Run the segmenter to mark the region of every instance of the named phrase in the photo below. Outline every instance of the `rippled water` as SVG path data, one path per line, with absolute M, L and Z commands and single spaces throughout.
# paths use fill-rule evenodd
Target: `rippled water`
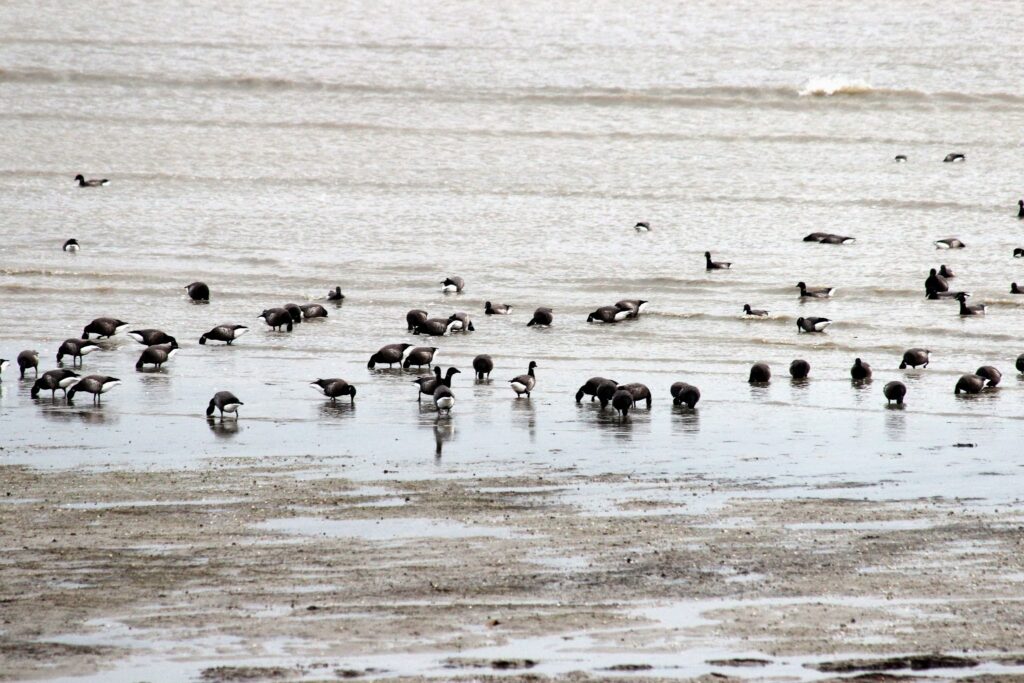
M 885 496 L 890 481 L 903 493 L 1017 495 L 1023 393 L 1012 363 L 1024 349 L 1021 299 L 1007 292 L 1024 273 L 1011 250 L 1024 244 L 1015 204 L 1024 189 L 1024 96 L 1019 91 L 1021 5 L 990 12 L 950 3 L 773 5 L 562 3 L 394 5 L 316 3 L 14 3 L 0 6 L 0 211 L 4 226 L 0 255 L 0 357 L 36 347 L 50 370 L 57 346 L 98 315 L 164 329 L 183 342 L 180 355 L 160 372 L 134 372 L 141 346 L 120 337 L 86 359 L 85 370 L 124 379 L 102 405 L 31 400 L 12 368 L 3 375 L 0 420 L 7 462 L 181 464 L 212 454 L 349 455 L 354 477 L 398 468 L 405 475 L 578 468 L 582 471 L 686 472 L 813 485 L 822 478 L 864 480 Z M 408 373 L 366 370 L 366 358 L 382 344 L 404 341 L 441 347 L 440 361 L 461 367 L 451 421 L 418 407 Z M 655 406 L 624 421 L 571 400 L 577 386 L 597 374 L 651 385 Z M 349 297 L 325 319 L 274 334 L 255 319 L 263 308 L 322 297 L 337 284 Z M 474 314 L 477 332 L 438 340 L 409 336 L 403 319 L 408 308 Z M 942 262 L 959 273 L 952 285 L 991 305 L 985 318 L 961 319 L 954 303 L 923 300 L 923 278 Z M 587 312 L 626 297 L 648 299 L 650 314 L 609 328 L 586 324 Z M 1005 372 L 999 391 L 964 399 L 951 393 L 957 376 L 987 363 Z M 311 379 L 342 376 L 360 388 L 356 407 L 328 405 L 306 385 Z M 237 425 L 202 420 L 206 400 L 217 389 L 232 389 L 246 404 Z M 222 322 L 248 323 L 254 331 L 231 348 L 196 345 L 199 334 Z M 700 386 L 704 397 L 695 415 L 672 409 L 667 387 L 680 378 Z M 540 365 L 534 398 L 516 401 L 506 383 L 533 359 Z M 910 386 L 906 410 L 886 410 L 880 387 L 893 378 Z M 901 352 L 915 345 L 933 350 L 928 370 L 898 372 Z M 483 351 L 497 359 L 493 383 L 474 385 L 468 362 Z M 833 300 L 799 302 L 796 281 L 839 288 Z M 769 387 L 750 387 L 744 379 L 753 361 L 769 361 L 776 375 Z M 812 230 L 854 235 L 855 245 L 836 247 L 801 242 Z M 823 336 L 796 333 L 800 315 L 822 315 L 836 322 Z M 876 368 L 873 385 L 851 386 L 848 369 L 858 355 Z M 214 290 L 210 305 L 190 304 L 182 286 L 200 278 Z M 809 383 L 792 384 L 785 369 L 799 356 L 813 365 Z M 537 305 L 555 308 L 550 330 L 524 326 Z M 105 189 L 78 189 L 70 179 L 78 172 L 113 180 Z M 437 285 L 449 273 L 467 279 L 463 295 L 443 295 Z M 514 316 L 484 319 L 484 300 L 514 304 Z M 969 245 L 959 252 L 937 252 L 932 241 L 955 234 Z M 704 250 L 735 264 L 730 272 L 704 272 Z M 772 310 L 768 320 L 742 319 L 743 303 Z M 59 250 L 69 236 L 84 244 L 77 256 Z M 967 163 L 940 163 L 951 150 L 966 153 Z M 631 229 L 638 219 L 652 222 L 647 235 Z

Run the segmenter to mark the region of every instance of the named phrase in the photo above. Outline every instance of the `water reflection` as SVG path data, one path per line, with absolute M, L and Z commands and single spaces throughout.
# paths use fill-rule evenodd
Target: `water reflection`
M 536 410 L 531 397 L 513 399 L 512 408 L 513 418 L 514 422 L 517 426 L 524 427 L 528 430 L 531 442 L 536 441 Z
M 906 429 L 906 418 L 905 405 L 889 404 L 885 412 L 885 430 L 889 439 L 893 441 L 903 441 Z
M 343 418 L 352 418 L 355 414 L 356 406 L 354 402 L 342 401 L 332 401 L 328 400 L 320 403 L 319 408 L 320 417 L 327 420 Z
M 212 416 L 205 418 L 209 428 L 217 438 L 230 438 L 235 436 L 241 429 L 238 418 L 216 418 Z
M 58 422 L 68 423 L 78 421 L 88 424 L 97 425 L 112 424 L 118 421 L 117 413 L 107 413 L 101 404 L 87 404 L 80 406 L 66 402 L 59 398 L 53 399 L 48 397 L 37 399 L 37 403 L 41 404 L 41 415 L 46 419 Z
M 449 416 L 438 416 L 433 425 L 433 430 L 435 441 L 435 458 L 439 459 L 441 458 L 444 445 L 455 439 L 455 428 L 454 423 Z
M 673 405 L 673 418 L 672 423 L 673 431 L 681 432 L 687 434 L 697 434 L 700 430 L 700 416 L 699 412 L 696 408 L 692 409 L 688 408 L 684 405 Z

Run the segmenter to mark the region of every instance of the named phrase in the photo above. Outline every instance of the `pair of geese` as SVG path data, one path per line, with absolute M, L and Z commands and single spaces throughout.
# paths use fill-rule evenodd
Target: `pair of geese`
M 38 353 L 33 351 L 23 351 L 18 358 L 21 369 L 21 379 L 24 379 L 25 371 L 30 368 L 35 370 L 36 379 L 31 389 L 31 398 L 36 399 L 41 391 L 50 390 L 54 399 L 56 390 L 62 390 L 69 403 L 73 402 L 76 393 L 83 392 L 93 394 L 93 402 L 100 402 L 101 396 L 122 383 L 118 378 L 102 375 L 90 375 L 83 377 L 72 370 L 64 368 L 55 369 L 45 372 L 40 376 L 38 372 Z M 9 365 L 9 361 L 0 358 L 0 374 Z M 22 364 L 24 356 L 26 363 Z
M 809 316 L 807 317 L 799 317 L 796 322 L 799 331 L 806 332 L 823 332 L 832 322 L 829 318 Z M 805 282 L 801 281 L 796 286 L 800 291 L 800 298 L 830 298 L 835 292 L 835 287 L 808 288 Z M 762 309 L 754 309 L 748 304 L 744 304 L 743 309 L 744 314 L 751 317 L 768 317 L 769 311 Z

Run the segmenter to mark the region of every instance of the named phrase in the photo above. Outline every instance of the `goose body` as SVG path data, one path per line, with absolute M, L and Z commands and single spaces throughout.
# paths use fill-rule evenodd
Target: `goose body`
M 431 318 L 421 323 L 414 329 L 413 333 L 417 335 L 440 336 L 450 335 L 458 321 L 440 318 Z
M 314 304 L 307 304 L 299 306 L 301 310 L 304 319 L 308 319 L 328 317 L 328 312 L 322 305 L 313 303 Z
M 194 282 L 184 287 L 192 301 L 203 302 L 207 302 L 210 298 L 210 289 L 204 282 Z
M 944 238 L 934 242 L 937 248 L 942 249 L 958 249 L 965 248 L 966 244 L 957 238 Z
M 835 287 L 830 287 L 808 288 L 805 283 L 801 281 L 795 286 L 800 289 L 800 296 L 807 298 L 830 298 L 835 292 Z
M 128 323 L 112 318 L 103 317 L 92 320 L 83 330 L 82 339 L 89 339 L 90 334 L 96 335 L 99 338 L 109 338 L 123 331 L 128 327 Z
M 356 387 L 349 384 L 346 380 L 338 378 L 332 378 L 328 379 L 318 379 L 309 385 L 336 403 L 337 397 L 350 396 L 350 402 L 354 404 L 354 399 L 357 393 Z
M 602 410 L 606 408 L 611 401 L 618 388 L 618 384 L 613 380 L 607 380 L 599 385 L 597 388 L 596 397 L 600 403 Z
M 36 377 L 38 377 L 39 352 L 34 350 L 22 350 L 17 357 L 17 361 L 20 372 L 20 379 L 24 379 L 25 374 L 28 369 L 33 369 Z
M 423 395 L 433 396 L 437 387 L 444 385 L 450 388 L 453 376 L 462 372 L 451 366 L 442 378 L 440 366 L 435 366 L 433 375 L 431 376 L 418 378 L 412 382 L 418 385 L 417 400 L 421 401 Z
M 420 368 L 425 365 L 429 366 L 434 360 L 437 351 L 437 347 L 415 347 L 404 356 L 403 369 L 408 369 L 413 366 Z
M 871 378 L 873 373 L 870 365 L 859 358 L 856 358 L 851 370 L 851 378 L 855 381 L 862 381 Z
M 1013 257 L 1016 258 L 1024 258 L 1024 248 L 1019 247 L 1014 249 L 1013 253 Z
M 984 315 L 986 311 L 987 307 L 985 304 L 976 304 L 968 305 L 966 302 L 967 295 L 961 292 L 954 298 L 960 302 L 960 315 L 965 316 Z
M 77 239 L 72 238 L 67 240 L 62 246 L 62 250 L 66 252 L 76 252 L 80 250 L 80 245 Z
M 89 341 L 71 338 L 64 341 L 58 349 L 56 357 L 58 363 L 61 363 L 64 356 L 68 355 L 72 356 L 73 364 L 81 363 L 81 359 L 86 355 L 100 348 L 98 344 Z
M 485 315 L 510 315 L 512 308 L 512 306 L 505 304 L 498 304 L 492 305 L 491 301 L 485 301 Z
M 459 293 L 463 291 L 465 284 L 463 278 L 456 276 L 446 277 L 446 278 L 441 284 L 442 291 L 448 293 Z
M 759 309 L 754 309 L 748 304 L 744 304 L 743 309 L 745 315 L 753 317 L 766 317 L 770 314 L 767 310 Z
M 614 323 L 631 317 L 631 310 L 622 310 L 614 306 L 603 306 L 588 315 L 587 322 L 590 323 L 596 322 L 601 323 Z
M 700 400 L 701 394 L 698 388 L 685 382 L 674 382 L 670 388 L 670 393 L 673 399 L 674 405 L 683 405 L 692 410 Z
M 490 355 L 484 354 L 479 354 L 473 360 L 473 366 L 477 380 L 481 380 L 488 378 L 494 367 L 493 360 Z
M 284 308 L 273 308 L 264 310 L 257 319 L 261 319 L 273 330 L 278 331 L 283 328 L 290 333 L 293 329 L 293 318 L 289 311 Z
M 769 365 L 763 362 L 759 362 L 754 364 L 751 368 L 748 380 L 751 383 L 766 383 L 770 381 L 771 375 L 771 371 Z
M 550 326 L 553 321 L 553 313 L 552 309 L 545 307 L 538 307 L 535 311 L 533 316 L 526 326 Z
M 948 283 L 944 277 L 938 273 L 937 269 L 931 268 L 929 276 L 926 278 L 925 285 L 926 296 L 935 293 L 947 292 L 949 288 Z
M 617 387 L 612 397 L 611 402 L 614 409 L 618 412 L 621 417 L 627 417 L 629 411 L 633 406 L 635 402 L 631 392 L 622 387 Z
M 407 350 L 411 348 L 412 344 L 403 343 L 399 344 L 392 344 L 381 347 L 378 351 L 371 356 L 367 364 L 367 368 L 374 369 L 377 364 L 382 364 L 387 363 L 390 369 L 396 363 L 401 363 L 406 355 Z
M 949 153 L 944 157 L 943 162 L 945 163 L 960 162 L 965 161 L 965 155 L 962 153 Z
M 77 181 L 79 187 L 99 187 L 107 185 L 109 183 L 109 179 L 86 179 L 81 173 L 75 176 L 74 180 Z
M 1016 282 L 1011 283 L 1010 294 L 1024 294 L 1024 290 L 1021 290 Z
M 649 302 L 645 300 L 641 300 L 637 299 L 633 300 L 626 299 L 615 302 L 615 307 L 621 311 L 625 311 L 629 312 L 628 318 L 636 318 L 646 310 Z
M 455 403 L 455 398 L 450 388 L 444 384 L 440 384 L 435 389 L 433 395 L 433 401 L 439 413 L 450 415 L 451 410 Z
M 334 290 L 328 292 L 327 299 L 331 301 L 341 301 L 345 299 L 345 296 L 342 292 L 340 286 L 336 286 Z
M 164 363 L 169 362 L 177 354 L 178 349 L 176 344 L 162 344 L 149 346 L 143 351 L 135 366 L 137 371 L 141 371 L 146 364 L 154 365 L 156 369 L 160 369 Z
M 611 383 L 617 387 L 617 382 L 599 376 L 595 376 L 587 380 L 577 391 L 575 397 L 576 402 L 580 403 L 585 394 L 591 396 L 591 401 L 596 400 L 598 393 L 598 389 L 603 385 L 607 383 Z
M 209 341 L 220 341 L 230 345 L 238 338 L 249 332 L 248 326 L 233 324 L 224 324 L 215 327 L 200 337 L 199 344 L 204 345 Z
M 813 232 L 804 237 L 802 241 L 827 244 L 851 244 L 856 242 L 856 238 L 824 232 Z
M 942 264 L 938 271 L 938 275 L 944 278 L 949 279 L 956 277 L 955 273 L 946 265 Z
M 887 404 L 891 404 L 894 400 L 897 405 L 902 406 L 907 392 L 907 387 L 903 382 L 897 381 L 889 381 L 883 388 L 883 394 L 887 400 Z
M 168 344 L 172 343 L 176 345 L 177 343 L 175 338 L 158 329 L 141 329 L 127 332 L 127 336 L 136 341 L 146 346 L 151 346 L 159 344 Z
M 0 374 L 1 376 L 3 372 L 10 364 L 10 362 L 6 359 L 4 359 L 0 358 Z
M 448 322 L 451 326 L 451 332 L 472 332 L 476 330 L 469 315 L 464 312 L 457 312 L 448 317 Z
M 825 317 L 799 317 L 796 322 L 799 331 L 812 333 L 817 332 L 823 332 L 826 328 L 832 324 L 831 320 Z
M 303 312 L 300 306 L 294 303 L 286 303 L 281 307 L 288 313 L 294 325 L 295 324 L 301 323 L 303 319 Z
M 907 162 L 907 156 L 903 154 L 899 154 L 894 157 L 894 158 L 897 163 Z
M 638 232 L 648 232 L 651 230 L 650 223 L 645 221 L 635 223 L 634 229 Z
M 789 369 L 792 378 L 794 379 L 801 380 L 806 379 L 809 375 L 811 367 L 808 361 L 801 359 L 796 359 L 791 362 Z
M 79 379 L 68 389 L 66 394 L 68 402 L 72 402 L 75 394 L 79 392 L 84 392 L 92 394 L 94 402 L 100 402 L 102 394 L 106 393 L 122 383 L 119 379 L 112 377 L 100 375 L 90 375 Z
M 980 393 L 983 389 L 987 379 L 974 374 L 964 374 L 958 380 L 955 386 L 954 393 L 957 394 L 963 393 L 974 394 Z
M 979 376 L 987 380 L 987 387 L 996 387 L 1000 382 L 1003 374 L 996 368 L 992 366 L 982 366 L 976 370 L 975 375 Z
M 1017 357 L 1015 364 L 1016 369 L 1021 373 L 1024 374 L 1024 354 L 1022 354 Z
M 59 389 L 63 390 L 67 395 L 67 389 L 78 381 L 80 376 L 72 370 L 64 369 L 54 369 L 46 372 L 35 381 L 31 390 L 31 398 L 35 399 L 42 390 L 51 390 L 51 398 L 55 397 L 55 391 Z
M 711 270 L 730 269 L 732 264 L 729 262 L 720 262 L 712 261 L 711 254 L 708 250 L 704 254 L 706 262 L 706 270 Z
M 412 309 L 407 312 L 406 316 L 407 328 L 409 332 L 413 332 L 417 327 L 427 321 L 429 316 L 427 311 L 419 309 Z
M 970 296 L 970 294 L 966 292 L 955 291 L 947 291 L 943 292 L 933 291 L 927 294 L 926 298 L 930 300 L 949 300 L 956 299 L 960 294 L 964 294 L 966 296 Z
M 527 374 L 517 376 L 510 381 L 511 386 L 516 394 L 517 398 L 524 394 L 529 398 L 531 392 L 536 385 L 536 378 L 534 370 L 538 367 L 535 361 L 530 361 Z
M 233 414 L 237 420 L 239 406 L 245 405 L 234 394 L 228 391 L 217 391 L 211 399 L 206 409 L 206 416 L 211 418 L 215 410 L 219 410 L 222 420 L 225 413 Z
M 930 361 L 930 350 L 918 348 L 913 348 L 905 351 L 899 369 L 906 369 L 907 367 L 916 368 L 920 366 L 927 367 Z

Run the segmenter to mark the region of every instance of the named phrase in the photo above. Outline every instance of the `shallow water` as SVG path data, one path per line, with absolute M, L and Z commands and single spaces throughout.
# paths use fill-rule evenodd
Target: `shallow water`
M 13 2 L 0 7 L 0 210 L 5 226 L 0 252 L 0 357 L 36 347 L 50 370 L 57 345 L 101 314 L 165 330 L 183 342 L 177 358 L 160 372 L 134 372 L 140 346 L 122 336 L 86 358 L 84 370 L 124 379 L 100 406 L 28 398 L 29 385 L 7 369 L 0 397 L 4 460 L 46 466 L 191 466 L 208 456 L 262 454 L 335 456 L 350 476 L 624 471 L 647 477 L 687 474 L 791 484 L 799 495 L 820 495 L 821 481 L 863 481 L 865 496 L 948 495 L 1012 501 L 1020 490 L 1021 379 L 1012 371 L 1024 325 L 1009 283 L 1024 276 L 1010 252 L 1022 243 L 1015 211 L 1024 164 L 1019 148 L 1024 106 L 1015 77 L 1024 65 L 1015 31 L 1024 9 L 1011 5 L 994 14 L 946 4 L 819 6 L 617 4 L 396 6 L 244 3 L 158 3 L 136 8 L 98 1 L 81 7 Z M 366 358 L 382 344 L 404 341 L 440 347 L 439 362 L 460 366 L 451 420 L 416 404 L 410 373 L 366 370 Z M 650 384 L 656 403 L 623 421 L 571 400 L 575 389 L 593 374 Z M 325 319 L 274 334 L 254 318 L 266 307 L 316 299 L 338 284 L 349 297 Z M 954 303 L 923 300 L 923 279 L 942 262 L 959 273 L 952 285 L 991 305 L 985 318 L 961 319 Z M 410 308 L 474 314 L 476 333 L 439 339 L 407 335 L 403 315 Z M 585 323 L 587 312 L 627 296 L 650 300 L 650 314 L 608 328 Z M 999 390 L 970 399 L 952 395 L 956 377 L 988 363 L 1003 369 Z M 359 388 L 356 406 L 328 404 L 307 386 L 310 379 L 343 376 Z M 210 394 L 228 388 L 245 402 L 239 422 L 202 419 Z M 253 332 L 229 348 L 195 344 L 200 334 L 223 321 L 248 324 Z M 667 386 L 679 379 L 699 385 L 704 395 L 696 414 L 672 409 Z M 515 400 L 506 380 L 538 361 L 539 386 L 531 399 Z M 930 347 L 934 363 L 925 371 L 897 371 L 903 349 Z M 880 388 L 892 378 L 909 384 L 907 408 L 887 410 Z M 856 236 L 857 244 L 839 247 L 802 243 L 804 234 L 821 230 Z M 483 351 L 497 360 L 492 383 L 474 384 L 469 360 Z M 798 335 L 795 318 L 820 314 L 836 321 L 825 335 Z M 800 302 L 796 281 L 839 287 L 833 300 Z M 771 363 L 776 377 L 769 387 L 749 387 L 746 369 L 759 359 Z M 876 368 L 872 385 L 851 386 L 847 370 L 858 355 Z M 212 303 L 192 305 L 182 287 L 197 278 L 211 284 Z M 811 361 L 811 381 L 790 383 L 786 367 L 797 356 Z M 113 179 L 107 188 L 79 190 L 70 179 L 79 172 Z M 524 327 L 539 305 L 555 308 L 551 329 Z M 467 279 L 465 294 L 443 295 L 437 285 L 449 273 Z M 954 234 L 969 244 L 963 251 L 937 252 L 932 241 Z M 704 250 L 735 264 L 728 272 L 704 272 Z M 513 316 L 484 318 L 487 299 L 515 305 Z M 772 310 L 768 320 L 742 319 L 743 303 Z M 72 235 L 84 244 L 77 256 L 59 250 Z M 966 164 L 940 163 L 950 150 L 967 153 Z M 633 232 L 636 220 L 651 221 L 652 233 Z

